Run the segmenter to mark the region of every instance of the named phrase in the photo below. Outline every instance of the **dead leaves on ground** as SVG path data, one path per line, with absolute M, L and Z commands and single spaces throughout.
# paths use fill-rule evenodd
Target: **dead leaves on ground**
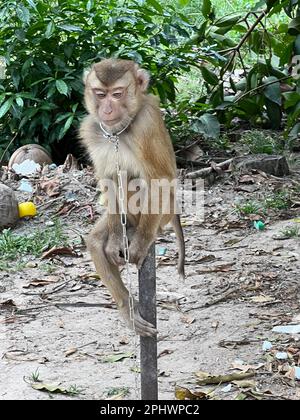
M 78 257 L 78 254 L 72 248 L 68 247 L 54 247 L 44 253 L 41 258 L 42 260 L 52 258 L 59 255 L 69 256 L 74 257 Z
M 45 192 L 48 197 L 56 197 L 60 195 L 61 189 L 60 183 L 59 179 L 51 179 L 49 180 L 41 181 L 40 186 L 41 190 Z
M 209 394 L 201 391 L 192 391 L 187 388 L 179 386 L 178 385 L 175 389 L 175 398 L 178 400 L 205 400 L 209 399 Z

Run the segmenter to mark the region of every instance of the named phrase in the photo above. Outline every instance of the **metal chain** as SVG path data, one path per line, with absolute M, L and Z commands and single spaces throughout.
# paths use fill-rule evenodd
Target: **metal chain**
M 116 167 L 118 192 L 120 219 L 122 228 L 123 244 L 123 249 L 127 282 L 129 294 L 129 313 L 131 325 L 134 332 L 133 342 L 134 348 L 134 360 L 133 369 L 135 377 L 135 393 L 136 399 L 140 399 L 139 390 L 139 367 L 137 355 L 138 355 L 138 345 L 134 319 L 134 299 L 132 291 L 132 285 L 130 273 L 129 261 L 130 257 L 129 252 L 129 244 L 127 232 L 127 213 L 125 207 L 125 192 L 123 184 L 122 173 L 120 166 L 119 145 L 119 136 L 128 126 L 123 129 L 119 132 L 115 134 L 111 134 L 105 131 L 100 122 L 100 127 L 103 133 L 103 135 L 108 141 L 114 145 L 116 160 Z

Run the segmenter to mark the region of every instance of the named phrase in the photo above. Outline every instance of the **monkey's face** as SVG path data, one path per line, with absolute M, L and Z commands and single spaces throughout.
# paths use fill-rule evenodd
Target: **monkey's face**
M 105 60 L 94 65 L 86 78 L 85 97 L 86 106 L 89 112 L 101 123 L 112 132 L 117 131 L 127 125 L 133 120 L 139 109 L 143 94 L 147 87 L 149 78 L 146 72 L 138 67 L 134 62 L 123 60 Z

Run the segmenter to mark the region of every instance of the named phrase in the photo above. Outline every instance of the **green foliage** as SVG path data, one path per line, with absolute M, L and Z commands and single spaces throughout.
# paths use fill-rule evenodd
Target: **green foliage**
M 290 225 L 292 226 L 287 226 L 286 228 L 282 229 L 280 233 L 281 233 L 281 237 L 285 239 L 286 238 L 299 238 L 300 236 L 300 230 L 299 226 L 295 225 L 294 226 Z
M 235 12 L 220 18 L 209 15 L 210 7 L 210 2 L 204 2 L 202 10 L 205 26 L 205 30 L 202 36 L 201 49 L 210 49 L 210 59 L 200 66 L 203 82 L 204 94 L 201 99 L 201 103 L 192 104 L 192 112 L 197 115 L 203 104 L 207 105 L 205 112 L 216 114 L 219 121 L 227 127 L 232 127 L 232 121 L 246 120 L 253 126 L 261 126 L 277 130 L 283 127 L 285 111 L 288 115 L 288 121 L 286 134 L 295 138 L 300 130 L 298 120 L 300 115 L 299 94 L 300 85 L 299 78 L 294 78 L 289 69 L 293 56 L 300 53 L 300 34 L 298 30 L 299 18 L 287 19 L 300 12 L 299 1 L 279 1 L 262 1 L 248 13 L 242 12 Z M 284 15 L 286 14 L 284 21 L 276 27 L 269 24 L 268 20 L 276 14 Z M 235 68 L 244 70 L 244 79 L 236 80 L 234 72 Z M 289 92 L 283 94 L 281 87 L 282 83 Z M 236 42 L 234 34 L 240 34 Z M 299 42 L 298 52 L 295 50 Z
M 235 206 L 237 210 L 241 215 L 246 216 L 258 214 L 260 213 L 260 207 L 259 203 L 250 200 L 246 202 L 241 204 L 236 204 L 236 206 Z
M 95 0 L 13 0 L 3 0 L 0 6 L 0 55 L 6 60 L 6 78 L 0 82 L 0 154 L 8 144 L 12 136 L 17 135 L 13 148 L 19 145 L 36 142 L 48 147 L 62 139 L 73 142 L 81 118 L 84 112 L 82 75 L 84 70 L 97 60 L 109 56 L 133 59 L 148 69 L 153 76 L 152 92 L 160 95 L 163 104 L 174 102 L 176 77 L 180 70 L 189 68 L 197 54 L 193 51 L 192 46 L 186 43 L 195 29 L 173 5 L 164 10 L 160 3 L 154 0 L 124 2 L 113 0 L 101 2 L 101 8 Z
M 61 140 L 71 145 L 76 137 L 78 126 L 84 113 L 82 75 L 84 69 L 97 60 L 109 56 L 133 59 L 149 70 L 152 76 L 151 91 L 159 96 L 167 112 L 166 120 L 174 139 L 196 136 L 217 139 L 222 131 L 232 127 L 241 121 L 246 121 L 251 126 L 276 130 L 286 128 L 286 137 L 296 138 L 300 130 L 300 84 L 296 65 L 291 73 L 292 56 L 300 55 L 299 2 L 294 0 L 229 1 L 202 0 L 201 4 L 195 0 L 163 0 L 135 0 L 131 1 L 109 0 L 99 3 L 94 0 L 4 0 L 0 4 L 0 56 L 4 57 L 6 64 L 6 78 L 0 83 L 0 157 L 12 138 L 16 137 L 11 149 L 22 144 L 37 142 L 49 148 Z M 178 94 L 177 90 L 179 78 L 183 87 L 182 76 L 195 78 L 195 93 L 192 97 L 186 92 Z M 242 78 L 234 73 L 236 69 L 243 71 Z
M 267 215 L 269 211 L 273 210 L 274 211 L 279 211 L 288 210 L 291 206 L 292 202 L 291 201 L 291 195 L 289 191 L 285 190 L 281 190 L 270 194 L 264 199 L 255 201 L 253 200 L 249 200 L 239 203 L 235 204 L 235 209 L 243 216 L 258 215 Z
M 267 209 L 280 210 L 286 210 L 291 207 L 290 193 L 286 190 L 282 190 L 275 193 L 269 196 L 265 199 L 265 206 Z
M 264 131 L 258 130 L 254 130 L 250 131 L 247 131 L 242 134 L 241 139 L 241 143 L 248 147 L 250 153 L 255 154 L 268 154 L 270 155 L 279 153 L 283 151 L 283 141 L 280 141 L 280 137 L 278 140 L 278 136 L 275 138 Z
M 0 235 L 0 270 L 9 269 L 13 267 L 16 263 L 20 266 L 21 258 L 28 256 L 40 257 L 44 251 L 55 246 L 66 246 L 67 242 L 67 237 L 63 232 L 60 224 L 57 220 L 54 226 L 46 228 L 42 231 L 38 230 L 32 234 L 28 235 L 14 235 L 10 229 L 4 229 Z

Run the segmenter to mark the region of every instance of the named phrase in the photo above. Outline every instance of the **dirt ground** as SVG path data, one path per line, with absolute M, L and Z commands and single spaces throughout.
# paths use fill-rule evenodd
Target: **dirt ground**
M 288 211 L 269 212 L 265 218 L 266 230 L 258 231 L 253 226 L 253 217 L 242 217 L 235 209 L 234 204 L 247 199 L 258 199 L 279 188 L 299 190 L 299 173 L 295 172 L 289 177 L 280 179 L 255 172 L 246 176 L 238 173 L 225 175 L 205 191 L 205 219 L 202 223 L 193 214 L 185 214 L 183 218 L 187 250 L 186 281 L 181 281 L 176 272 L 177 253 L 173 232 L 167 231 L 157 242 L 158 254 L 166 253 L 157 257 L 157 284 L 159 391 L 159 399 L 175 399 L 175 387 L 183 387 L 195 392 L 209 393 L 212 399 L 300 399 L 300 381 L 295 380 L 295 368 L 300 366 L 300 334 L 279 334 L 271 331 L 275 325 L 300 324 L 299 300 L 300 296 L 299 279 L 300 272 L 299 237 L 282 240 L 282 231 L 285 227 L 299 223 L 300 211 L 297 200 Z M 34 187 L 34 194 L 18 192 L 19 180 L 5 179 L 5 183 L 14 188 L 20 201 L 33 198 L 38 206 L 38 216 L 30 220 L 22 220 L 12 231 L 17 234 L 28 235 L 39 228 L 43 228 L 54 217 L 58 218 L 69 238 L 70 248 L 75 251 L 72 256 L 59 255 L 46 259 L 30 258 L 23 270 L 0 272 L 0 399 L 76 399 L 135 398 L 134 360 L 129 357 L 135 350 L 131 333 L 125 328 L 107 291 L 95 277 L 94 268 L 81 239 L 91 228 L 100 211 L 95 184 L 91 173 L 87 169 L 64 172 L 59 168 L 29 180 Z M 201 371 L 214 375 L 226 375 L 234 373 L 251 373 L 247 381 L 198 385 L 196 373 Z M 77 395 L 43 392 L 32 387 L 34 373 L 46 384 L 55 384 L 68 390 L 79 391 Z M 266 340 L 272 342 L 273 348 L 264 352 L 263 344 Z M 132 267 L 133 285 L 137 288 L 137 271 Z M 278 352 L 285 352 L 287 358 L 281 361 Z M 46 180 L 53 182 L 42 188 L 41 183 Z

